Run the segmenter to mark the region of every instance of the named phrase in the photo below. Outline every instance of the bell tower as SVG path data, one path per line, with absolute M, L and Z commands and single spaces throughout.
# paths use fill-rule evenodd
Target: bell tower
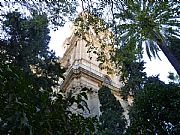
M 100 62 L 97 60 L 98 56 L 97 54 L 92 51 L 89 51 L 89 46 L 87 45 L 87 41 L 80 37 L 76 36 L 77 28 L 73 26 L 72 31 L 72 35 L 68 38 L 65 41 L 63 45 L 65 50 L 64 56 L 62 57 L 60 61 L 61 65 L 67 69 L 68 70 L 64 73 L 65 79 L 61 86 L 61 89 L 66 93 L 70 92 L 70 90 L 74 89 L 73 93 L 78 93 L 80 92 L 82 88 L 88 88 L 87 94 L 88 98 L 87 102 L 90 112 L 86 112 L 82 115 L 89 116 L 99 116 L 100 114 L 100 105 L 98 95 L 98 91 L 102 85 L 105 85 L 115 91 L 118 91 L 122 84 L 119 81 L 119 77 L 114 74 L 108 74 L 107 70 L 102 70 L 99 66 Z M 92 32 L 91 34 L 87 36 L 89 37 L 86 39 L 93 40 L 95 50 L 97 51 L 101 49 L 100 47 L 100 43 L 93 34 Z M 105 55 L 109 55 L 108 51 L 110 50 L 106 49 L 105 48 L 104 52 L 108 54 Z

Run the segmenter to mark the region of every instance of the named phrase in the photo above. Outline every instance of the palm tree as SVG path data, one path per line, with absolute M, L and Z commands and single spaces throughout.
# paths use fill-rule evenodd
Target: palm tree
M 96 7 L 91 5 L 85 10 L 90 9 L 89 12 L 95 14 L 100 15 L 101 18 L 106 17 L 103 19 L 108 21 L 112 22 L 111 29 L 115 31 L 115 34 L 117 46 L 125 45 L 133 40 L 136 43 L 137 47 L 141 47 L 145 44 L 146 50 L 150 60 L 152 56 L 157 57 L 159 49 L 163 52 L 169 61 L 175 69 L 180 76 L 180 64 L 171 52 L 169 51 L 168 46 L 170 42 L 167 41 L 168 37 L 172 37 L 180 40 L 180 27 L 179 6 L 178 2 L 173 0 L 120 0 L 122 1 L 116 0 L 109 0 L 107 1 L 99 1 Z M 107 15 L 103 16 L 105 12 L 111 15 L 110 20 L 107 19 Z M 93 9 L 90 8 L 93 7 Z
M 161 49 L 169 61 L 175 69 L 180 76 L 180 64 L 173 54 L 169 51 L 168 47 L 169 43 L 167 39 L 169 38 L 167 37 L 173 37 L 178 39 L 179 41 L 180 35 L 180 20 L 178 20 L 179 16 L 178 15 L 178 10 L 179 6 L 177 2 L 170 1 L 166 1 L 143 0 L 136 0 L 132 1 L 128 0 L 123 1 L 123 7 L 118 14 L 118 12 L 117 12 L 113 14 L 115 18 L 119 20 L 119 22 L 116 27 L 115 32 L 116 30 L 119 34 L 118 38 L 122 41 L 127 42 L 131 40 L 135 40 L 137 45 L 138 46 L 142 46 L 144 42 L 145 44 L 147 53 L 150 59 L 152 57 L 151 54 L 155 57 L 156 56 L 158 56 L 159 47 Z

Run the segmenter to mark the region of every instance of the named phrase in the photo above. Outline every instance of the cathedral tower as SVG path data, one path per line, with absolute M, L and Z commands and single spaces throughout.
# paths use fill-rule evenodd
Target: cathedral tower
M 88 49 L 87 42 L 81 38 L 75 35 L 76 30 L 75 27 L 71 36 L 65 40 L 64 45 L 65 51 L 64 55 L 61 59 L 60 61 L 62 66 L 66 68 L 67 70 L 65 74 L 64 73 L 65 79 L 61 86 L 61 89 L 66 93 L 70 92 L 74 87 L 76 89 L 72 92 L 75 93 L 79 93 L 81 89 L 85 87 L 89 89 L 89 91 L 87 91 L 88 101 L 87 101 L 89 109 L 91 110 L 90 115 L 95 116 L 93 115 L 98 115 L 99 117 L 99 105 L 100 107 L 98 96 L 98 92 L 99 88 L 103 85 L 105 85 L 109 87 L 114 90 L 119 90 L 120 86 L 121 88 L 121 84 L 119 81 L 119 77 L 114 74 L 108 74 L 106 70 L 102 70 L 99 66 L 100 62 L 97 61 L 97 54 L 96 54 L 92 52 L 88 52 Z M 96 45 L 98 46 L 98 42 Z
M 94 32 L 93 28 L 90 26 L 87 32 L 82 36 L 77 36 L 77 33 L 79 28 L 77 26 L 73 26 L 72 29 L 72 33 L 70 37 L 66 39 L 63 45 L 65 50 L 64 56 L 60 59 L 61 66 L 65 67 L 67 70 L 65 74 L 64 73 L 65 79 L 61 86 L 61 89 L 66 93 L 71 92 L 69 91 L 73 89 L 72 93 L 78 93 L 80 92 L 82 88 L 88 88 L 87 94 L 88 98 L 88 99 L 87 103 L 90 110 L 90 114 L 85 112 L 84 115 L 91 116 L 100 115 L 100 108 L 99 110 L 100 105 L 98 97 L 98 91 L 101 87 L 103 85 L 107 86 L 115 92 L 113 93 L 115 93 L 119 94 L 119 90 L 122 85 L 119 80 L 119 79 L 118 75 L 117 77 L 114 71 L 110 73 L 105 69 L 100 68 L 100 62 L 101 64 L 102 65 L 109 66 L 113 69 L 115 69 L 110 61 L 106 61 L 105 63 L 102 63 L 97 60 L 98 58 L 97 51 L 101 52 L 102 51 L 108 58 L 110 55 L 110 50 L 112 50 L 112 47 L 110 46 L 101 47 L 102 43 L 98 40 L 97 36 L 101 38 L 105 37 L 107 40 L 110 35 L 110 33 L 106 31 L 106 32 L 98 34 L 98 35 Z M 88 45 L 90 42 L 93 43 L 93 47 Z M 90 48 L 92 49 L 90 52 Z M 84 38 L 85 36 L 86 40 Z

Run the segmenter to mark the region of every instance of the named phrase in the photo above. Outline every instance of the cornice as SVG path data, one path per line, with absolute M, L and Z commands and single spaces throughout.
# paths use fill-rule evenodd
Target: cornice
M 96 73 L 93 73 L 90 71 L 81 67 L 79 67 L 76 69 L 73 68 L 71 69 L 70 70 L 65 78 L 64 82 L 62 83 L 61 88 L 65 93 L 66 89 L 70 83 L 74 78 L 80 78 L 82 76 L 95 82 L 102 83 L 103 83 L 103 77 L 95 74 Z
M 84 77 L 90 80 L 99 84 L 101 86 L 99 86 L 100 88 L 103 84 L 104 85 L 108 87 L 117 92 L 119 91 L 119 87 L 118 89 L 117 87 L 110 84 L 108 84 L 104 83 L 104 77 L 102 73 L 102 76 L 96 74 L 91 71 L 84 68 L 80 66 L 79 67 L 75 69 L 76 68 L 71 68 L 68 72 L 66 77 L 65 78 L 65 79 L 60 88 L 61 88 L 61 90 L 65 92 L 67 89 L 67 88 L 74 78 L 77 78 Z

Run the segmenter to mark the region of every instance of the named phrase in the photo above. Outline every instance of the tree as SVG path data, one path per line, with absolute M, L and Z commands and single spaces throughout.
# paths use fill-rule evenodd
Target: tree
M 26 74 L 18 67 L 10 64 L 1 64 L 0 69 L 0 120 L 1 118 L 0 125 L 0 134 L 7 134 L 14 135 L 12 134 L 29 135 L 33 135 L 31 134 L 37 135 L 41 134 L 48 135 L 50 134 L 55 135 L 60 135 L 89 134 L 95 134 L 95 125 L 98 121 L 94 118 L 85 118 L 82 116 L 77 114 L 73 114 L 69 109 L 73 103 L 81 104 L 82 98 L 81 93 L 78 97 L 80 98 L 72 97 L 64 98 L 62 94 L 58 93 L 53 93 L 52 88 L 48 88 L 44 89 L 37 87 L 37 84 L 33 82 L 33 77 Z
M 158 48 L 160 48 L 166 56 L 179 75 L 180 75 L 180 64 L 174 56 L 169 50 L 167 46 L 168 46 L 168 40 L 167 36 L 179 39 L 179 25 L 180 23 L 178 19 L 178 13 L 179 5 L 177 1 L 156 1 L 144 0 L 138 1 L 140 0 L 130 1 L 116 1 L 118 0 L 113 1 L 103 1 L 95 2 L 92 7 L 92 3 L 85 1 L 85 6 L 84 10 L 96 15 L 104 20 L 105 20 L 107 28 L 109 28 L 114 31 L 115 40 L 114 44 L 118 46 L 124 43 L 125 44 L 131 40 L 135 40 L 137 47 L 141 46 L 145 43 L 148 56 L 151 58 L 151 52 L 154 57 L 158 54 Z
M 100 110 L 102 114 L 100 115 L 99 120 L 101 124 L 100 125 L 101 130 L 103 135 L 112 135 L 123 134 L 124 130 L 125 132 L 126 121 L 124 115 L 122 114 L 123 112 L 123 108 L 121 106 L 120 102 L 116 100 L 116 99 L 113 94 L 112 94 L 110 89 L 107 87 L 103 86 L 103 87 L 99 89 L 98 94 L 101 106 L 100 105 Z
M 180 77 L 176 74 L 172 73 L 174 72 L 169 72 L 168 78 L 170 79 L 170 83 L 180 83 Z
M 168 47 L 171 52 L 172 53 L 173 53 L 175 57 L 176 57 L 179 62 L 180 62 L 180 40 L 174 37 L 170 37 L 168 38 L 169 44 L 169 46 Z
M 130 119 L 130 126 L 128 131 L 127 134 L 156 134 L 171 135 L 175 135 L 179 133 L 180 131 L 179 121 L 180 119 L 179 112 L 180 108 L 179 103 L 180 105 L 180 88 L 173 84 L 165 84 L 161 81 L 158 80 L 158 78 L 150 77 L 152 78 L 147 81 L 147 83 L 142 90 L 137 93 L 134 97 L 134 101 L 129 113 Z
M 40 0 L 6 0 L 2 2 L 0 2 L 0 14 L 3 15 L 4 13 L 6 14 L 10 12 L 16 11 L 19 12 L 25 16 L 30 16 L 34 14 L 35 11 L 38 15 L 45 14 L 47 14 L 49 22 L 54 25 L 55 31 L 58 27 L 59 26 L 63 26 L 67 19 L 68 19 L 72 20 L 75 15 L 76 11 L 76 8 L 78 4 L 76 0 L 60 0 L 56 1 Z
M 169 46 L 168 47 L 171 52 L 172 53 L 173 53 L 176 58 L 179 62 L 180 64 L 180 40 L 176 38 L 172 37 L 168 37 Z M 168 78 L 174 82 L 178 83 L 179 81 L 180 83 L 180 78 L 178 74 L 175 74 L 170 72 Z
M 34 80 L 35 82 L 38 77 L 38 81 L 37 85 L 39 85 L 42 87 L 50 87 L 53 85 L 57 85 L 58 79 L 59 81 L 58 76 L 62 77 L 63 69 L 61 69 L 57 58 L 53 52 L 49 50 L 48 44 L 50 39 L 49 33 L 47 16 L 45 14 L 41 15 L 34 14 L 32 18 L 23 17 L 19 12 L 13 12 L 3 16 L 7 19 L 3 21 L 3 28 L 7 38 L 5 38 L 1 39 L 3 43 L 1 47 L 2 49 L 3 54 L 6 58 L 4 62 L 10 62 L 10 63 L 19 67 L 25 72 L 30 75 L 34 76 Z
M 115 50 L 115 54 L 116 55 L 112 56 L 112 61 L 115 61 L 116 65 L 116 67 L 118 70 L 121 77 L 120 80 L 123 84 L 123 85 L 120 92 L 124 99 L 127 99 L 128 95 L 133 95 L 139 90 L 142 88 L 146 79 L 146 74 L 147 73 L 143 72 L 144 68 L 144 61 L 142 61 L 142 57 L 141 54 L 142 49 L 140 48 L 136 48 L 136 46 L 134 41 L 133 41 L 126 44 Z
M 80 115 L 72 113 L 69 109 L 73 103 L 76 103 L 80 110 L 88 106 L 82 106 L 83 98 L 86 96 L 82 93 L 76 96 L 70 96 L 66 98 L 62 95 L 64 94 L 54 92 L 53 89 L 57 84 L 57 82 L 64 72 L 54 55 L 54 53 L 48 50 L 49 35 L 48 22 L 45 14 L 41 15 L 34 14 L 31 18 L 24 18 L 19 12 L 14 12 L 6 14 L 6 19 L 3 23 L 3 26 L 8 38 L 4 38 L 0 40 L 0 46 L 1 44 L 0 53 L 0 113 L 0 134 L 18 134 L 22 135 L 43 134 L 47 135 L 52 134 L 66 135 L 83 134 L 95 134 L 95 127 L 98 121 L 94 118 L 85 118 Z

